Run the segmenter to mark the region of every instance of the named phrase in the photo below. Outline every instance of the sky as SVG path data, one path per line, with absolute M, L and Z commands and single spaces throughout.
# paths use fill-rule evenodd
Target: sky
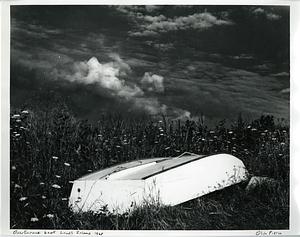
M 263 114 L 270 114 L 278 118 L 289 119 L 289 8 L 285 6 L 198 6 L 180 5 L 134 6 L 11 6 L 11 108 L 31 108 L 48 109 L 56 106 L 57 100 L 67 104 L 76 117 L 97 121 L 102 114 L 115 113 L 134 115 L 144 114 L 155 116 L 163 114 L 172 119 L 196 119 L 203 115 L 207 120 L 235 120 L 240 113 L 246 118 L 253 119 Z

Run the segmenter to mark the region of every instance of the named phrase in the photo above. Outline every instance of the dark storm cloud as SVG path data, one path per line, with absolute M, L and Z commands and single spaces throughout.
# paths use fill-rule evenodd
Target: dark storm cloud
M 13 19 L 12 30 L 12 34 L 15 40 L 12 49 L 12 63 L 19 66 L 12 66 L 13 69 L 22 67 L 24 71 L 32 72 L 30 77 L 25 79 L 13 73 L 12 82 L 12 86 L 17 85 L 19 89 L 26 83 L 26 88 L 31 90 L 35 88 L 40 88 L 45 80 L 51 82 L 51 86 L 63 88 L 66 94 L 73 94 L 73 88 L 72 84 L 80 85 L 102 96 L 101 101 L 106 100 L 105 104 L 116 103 L 112 101 L 120 101 L 125 108 L 145 111 L 153 115 L 167 112 L 176 116 L 185 116 L 180 113 L 188 114 L 184 110 L 174 107 L 170 108 L 166 105 L 161 103 L 153 94 L 145 95 L 143 91 L 156 92 L 161 93 L 164 89 L 163 80 L 162 76 L 147 72 L 135 79 L 130 78 L 132 71 L 131 66 L 120 57 L 121 56 L 113 51 L 119 51 L 119 46 L 117 43 L 111 47 L 106 45 L 107 39 L 103 34 L 97 34 L 93 33 L 89 34 L 85 37 L 73 37 L 76 43 L 73 42 L 68 44 L 62 41 L 56 40 L 43 44 L 28 47 L 28 42 L 36 38 L 40 40 L 40 43 L 50 38 L 55 34 L 60 34 L 61 31 L 54 29 L 49 29 L 45 26 L 31 24 L 27 26 L 22 22 L 17 22 Z M 129 63 L 135 66 L 139 66 L 142 62 L 133 58 L 129 59 Z M 104 62 L 96 57 L 90 56 L 94 54 L 100 54 Z M 75 58 L 88 58 L 80 62 Z M 28 37 L 26 41 L 21 40 L 24 36 Z M 144 61 L 146 65 L 152 65 L 148 61 Z M 74 43 L 76 47 L 70 47 Z M 92 51 L 93 47 L 98 51 Z
M 154 115 L 163 113 L 172 118 L 197 118 L 201 113 L 213 119 L 236 118 L 240 112 L 256 117 L 264 113 L 271 113 L 279 117 L 289 117 L 288 99 L 289 75 L 286 69 L 278 66 L 283 59 L 282 51 L 278 50 L 277 43 L 283 49 L 287 47 L 280 38 L 268 33 L 265 34 L 273 41 L 265 39 L 263 34 L 257 34 L 256 30 L 260 27 L 261 32 L 267 32 L 275 27 L 278 31 L 271 31 L 281 35 L 284 17 L 280 12 L 267 8 L 252 7 L 235 9 L 199 8 L 192 6 L 126 6 L 116 7 L 105 7 L 106 15 L 99 26 L 96 20 L 89 29 L 91 21 L 99 18 L 83 14 L 87 20 L 80 20 L 81 27 L 64 22 L 62 27 L 57 23 L 51 25 L 51 17 L 47 17 L 44 24 L 38 21 L 12 18 L 11 79 L 12 101 L 23 101 L 19 97 L 29 96 L 32 91 L 41 88 L 57 91 L 65 98 L 69 98 L 70 102 L 77 112 L 88 117 L 97 117 L 97 114 L 107 111 L 125 111 L 144 112 Z M 271 45 L 275 49 L 274 54 L 278 55 L 276 64 L 269 60 L 259 60 L 256 51 L 247 51 L 247 48 L 264 47 L 258 52 L 263 54 L 271 50 L 263 51 Z M 56 21 L 65 19 L 65 16 L 81 16 L 79 8 L 74 12 L 71 7 L 69 12 L 62 11 L 61 16 L 55 11 Z M 115 23 L 121 19 L 130 22 L 130 27 L 118 27 L 122 23 Z M 128 37 L 129 32 L 143 35 L 144 41 L 133 37 Z M 238 13 L 243 9 L 247 12 L 242 14 L 248 26 L 246 28 Z M 104 10 L 100 7 L 94 7 L 94 11 L 101 15 Z M 251 47 L 253 37 L 258 37 L 255 47 Z M 153 31 L 158 37 L 145 37 L 148 33 L 153 35 Z M 276 20 L 270 13 L 281 16 Z M 244 45 L 241 37 L 247 39 Z M 246 66 L 241 66 L 244 61 Z M 228 51 L 222 49 L 228 47 Z
M 161 6 L 161 5 L 149 12 L 145 6 L 114 6 L 113 8 L 117 10 L 128 18 L 133 27 L 129 29 L 128 34 L 133 37 L 141 37 L 153 40 L 152 46 L 167 45 L 172 43 L 175 47 L 160 47 L 166 52 L 178 47 L 178 45 L 184 45 L 198 50 L 226 54 L 238 57 L 240 55 L 248 55 L 280 61 L 289 59 L 289 52 L 287 49 L 289 46 L 289 8 L 282 6 L 197 6 L 179 5 L 181 6 Z
M 217 114 L 220 119 L 229 117 L 233 118 L 237 117 L 239 112 L 245 112 L 246 115 L 258 116 L 264 113 L 273 114 L 280 117 L 288 113 L 289 109 L 287 105 L 287 101 L 281 99 L 278 93 L 284 86 L 279 84 L 276 78 L 268 76 L 262 76 L 257 73 L 251 72 L 244 70 L 239 70 L 221 65 L 216 63 L 186 61 L 172 66 L 177 68 L 176 74 L 174 70 L 164 77 L 171 79 L 165 82 L 167 94 L 166 103 L 176 103 L 181 107 L 194 112 L 202 113 L 209 117 L 213 117 Z M 217 78 L 219 73 L 223 75 L 222 79 L 212 79 Z M 209 75 L 206 80 L 202 72 Z M 185 71 L 184 69 L 189 67 L 194 69 Z M 288 85 L 288 80 L 285 84 Z
M 29 24 L 25 22 L 21 21 L 18 21 L 17 23 L 16 19 L 12 18 L 11 21 L 11 34 L 13 37 L 16 36 L 21 35 L 24 37 L 29 37 L 41 39 L 48 39 L 52 36 L 55 36 L 61 34 L 62 32 L 61 30 L 52 28 L 53 29 L 46 28 L 39 25 L 34 24 L 30 23 Z

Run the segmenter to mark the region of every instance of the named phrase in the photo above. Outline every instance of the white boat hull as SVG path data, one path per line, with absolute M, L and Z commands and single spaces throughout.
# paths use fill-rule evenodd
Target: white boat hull
M 95 174 L 89 175 L 94 179 L 84 178 L 74 181 L 69 201 L 70 206 L 74 212 L 85 212 L 89 211 L 96 212 L 102 211 L 104 207 L 110 212 L 122 214 L 133 209 L 134 207 L 143 205 L 146 202 L 158 202 L 163 205 L 169 205 L 173 206 L 199 197 L 212 192 L 238 183 L 247 180 L 247 171 L 242 161 L 232 155 L 224 154 L 220 154 L 204 157 L 186 158 L 182 157 L 178 158 L 158 158 L 150 160 L 141 160 L 139 165 L 127 163 L 120 165 L 124 170 L 111 172 L 103 176 Z

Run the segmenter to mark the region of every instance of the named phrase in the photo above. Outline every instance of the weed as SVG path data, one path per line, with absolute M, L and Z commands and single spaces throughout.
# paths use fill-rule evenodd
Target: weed
M 214 129 L 210 129 L 201 121 L 168 121 L 164 118 L 157 122 L 150 118 L 130 119 L 115 115 L 102 116 L 96 125 L 75 118 L 66 107 L 46 111 L 12 110 L 10 126 L 10 165 L 11 169 L 10 186 L 10 218 L 11 228 L 66 229 L 210 229 L 283 229 L 289 227 L 289 127 L 275 122 L 273 116 L 264 116 L 247 124 L 241 117 L 229 129 L 221 121 Z M 176 156 L 187 150 L 199 154 L 229 153 L 243 160 L 251 175 L 267 176 L 275 179 L 281 184 L 271 189 L 266 188 L 248 194 L 239 186 L 233 186 L 210 194 L 175 207 L 162 206 L 149 204 L 136 208 L 133 212 L 122 215 L 113 215 L 105 212 L 97 214 L 89 213 L 73 214 L 68 207 L 68 199 L 72 185 L 72 181 L 86 174 L 121 162 L 149 157 Z

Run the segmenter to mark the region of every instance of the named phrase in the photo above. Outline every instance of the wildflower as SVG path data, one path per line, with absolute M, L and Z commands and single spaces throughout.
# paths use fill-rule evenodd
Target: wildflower
M 60 189 L 62 187 L 56 184 L 53 184 L 52 187 L 56 189 Z
M 282 145 L 285 145 L 285 143 L 283 142 L 279 143 Z
M 20 201 L 24 201 L 28 199 L 28 197 L 22 197 L 18 200 Z
M 264 130 L 265 133 L 269 132 L 267 131 L 269 130 Z
M 31 220 L 31 222 L 36 222 L 40 220 L 36 217 L 32 217 Z
M 26 203 L 23 207 L 25 208 L 26 207 L 30 204 L 28 203 Z
M 284 155 L 280 153 L 279 156 L 283 156 Z
M 250 125 L 246 128 L 250 129 L 252 127 Z
M 161 132 L 160 136 L 164 136 L 163 132 L 162 134 Z
M 15 114 L 11 117 L 14 118 L 19 118 L 21 116 L 19 114 Z
M 56 156 L 52 156 L 52 159 L 57 160 L 58 160 L 58 157 Z
M 93 171 L 89 169 L 88 172 L 92 172 Z
M 21 188 L 21 186 L 17 184 L 16 183 L 14 187 L 17 188 Z
M 230 131 L 227 133 L 232 134 L 233 134 L 233 131 Z
M 65 201 L 69 200 L 67 199 L 69 198 L 63 198 L 60 200 Z
M 15 133 L 15 137 L 17 137 L 21 135 L 17 133 L 16 135 Z
M 61 176 L 60 175 L 56 175 L 55 174 L 56 178 L 61 178 Z
M 69 163 L 65 162 L 64 165 L 69 167 L 71 165 Z
M 46 217 L 51 218 L 49 219 L 54 218 L 54 215 L 52 214 L 47 214 Z
M 121 146 L 117 145 L 116 144 L 116 148 L 121 148 Z
M 212 130 L 212 131 L 209 132 L 212 134 L 214 134 L 216 132 Z
M 47 197 L 43 195 L 41 197 L 42 199 L 46 199 Z
M 16 122 L 18 122 L 18 123 L 22 121 L 19 119 L 17 119 Z
M 44 182 L 40 182 L 40 185 L 45 185 L 45 183 Z
M 25 114 L 27 114 L 30 113 L 26 110 L 24 110 L 20 113 Z
M 257 131 L 257 129 L 256 128 L 252 128 L 251 131 Z
M 165 150 L 169 150 L 170 148 L 171 147 L 166 147 Z
M 16 170 L 16 166 L 12 166 L 11 168 L 12 170 Z
M 261 133 L 261 136 L 265 136 L 266 135 L 263 131 L 263 133 Z

